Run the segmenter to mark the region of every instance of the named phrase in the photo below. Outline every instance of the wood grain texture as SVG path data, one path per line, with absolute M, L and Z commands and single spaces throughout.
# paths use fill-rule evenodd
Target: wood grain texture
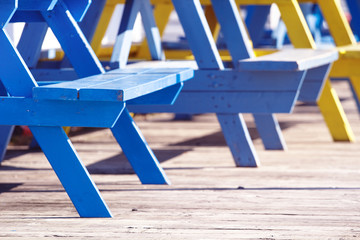
M 80 219 L 43 154 L 35 151 L 30 152 L 21 146 L 11 146 L 0 169 L 0 201 L 1 237 L 35 239 L 42 237 L 56 237 L 96 239 L 104 238 L 115 239 L 299 239 L 360 239 L 359 221 L 360 173 L 360 143 L 333 143 L 327 129 L 322 123 L 322 117 L 315 105 L 298 107 L 293 115 L 278 115 L 279 121 L 288 144 L 288 152 L 264 151 L 248 116 L 244 118 L 249 124 L 255 146 L 263 165 L 258 169 L 236 168 L 214 115 L 197 115 L 192 122 L 170 121 L 171 115 L 156 115 L 138 116 L 136 121 L 172 182 L 172 186 L 141 185 L 135 174 L 130 173 L 130 168 L 109 130 L 93 131 L 87 130 L 79 134 L 74 133 L 70 137 L 113 214 L 114 219 Z M 356 135 L 360 136 L 360 125 L 355 105 L 351 99 L 351 94 L 345 82 L 335 82 L 334 86 L 338 92 Z
M 289 71 L 304 70 L 321 66 L 332 62 L 338 59 L 338 54 L 335 49 L 331 50 L 323 50 L 301 49 L 291 49 L 287 50 L 282 50 L 278 52 L 256 58 L 252 58 L 239 61 L 239 70 L 260 71 L 280 71 L 278 70 Z

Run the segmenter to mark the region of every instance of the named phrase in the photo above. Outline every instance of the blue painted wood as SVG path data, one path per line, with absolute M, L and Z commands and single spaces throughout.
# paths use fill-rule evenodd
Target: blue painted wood
M 127 157 L 131 165 L 138 176 L 140 180 L 143 184 L 170 184 L 169 180 L 166 176 L 158 161 L 150 148 L 146 142 L 143 136 L 133 120 L 127 110 L 124 110 L 123 114 L 121 114 L 115 126 L 111 129 L 115 138 L 122 148 L 124 153 Z
M 214 10 L 221 27 L 224 39 L 232 57 L 233 64 L 236 68 L 241 69 L 243 62 L 240 60 L 247 61 L 252 61 L 257 66 L 261 60 L 258 58 L 254 58 L 254 52 L 253 54 L 251 43 L 247 36 L 246 28 L 242 20 L 237 7 L 234 1 L 221 1 L 213 0 L 212 2 Z M 275 145 L 277 149 L 284 149 L 286 148 L 284 139 L 275 117 L 271 114 L 267 116 L 254 114 L 254 118 L 257 126 L 258 131 L 262 139 L 262 141 L 266 149 L 273 149 Z M 280 61 L 279 60 L 280 57 L 283 61 L 283 55 L 278 58 L 273 57 L 271 63 Z M 272 68 L 265 69 L 260 69 L 265 71 Z M 283 69 L 281 66 L 281 72 Z M 275 69 L 279 70 L 280 68 Z
M 106 0 L 95 0 L 97 1 L 93 1 L 81 22 L 79 24 L 80 29 L 81 28 L 82 32 L 88 41 L 88 42 L 92 42 L 93 36 L 96 30 L 96 26 L 97 26 L 106 2 Z M 60 68 L 67 68 L 71 67 L 71 64 L 67 57 L 65 56 L 61 62 Z
M 60 44 L 66 55 L 69 59 L 72 65 L 80 77 L 85 77 L 90 76 L 96 74 L 100 74 L 105 72 L 102 67 L 100 62 L 91 48 L 85 37 L 78 26 L 75 21 L 70 14 L 67 14 L 67 7 L 60 1 L 56 5 L 52 11 L 42 12 L 44 19 L 46 19 L 47 23 L 57 38 Z
M 189 1 L 173 0 L 173 3 L 185 33 L 191 49 L 197 63 L 199 69 L 212 69 L 223 70 L 224 66 L 221 60 L 220 55 L 217 49 L 209 27 L 199 1 Z M 225 138 L 232 153 L 237 166 L 248 166 L 250 161 L 253 163 L 249 165 L 256 166 L 257 164 L 257 158 L 252 141 L 247 131 L 246 123 L 242 120 L 242 116 L 238 114 L 239 111 L 234 114 L 222 114 L 220 115 L 218 110 L 223 111 L 219 106 L 219 101 L 216 104 L 212 106 L 211 110 L 216 113 L 222 129 Z M 195 105 L 196 107 L 205 105 L 198 102 L 209 100 L 209 98 L 204 98 L 202 94 L 197 94 L 196 99 L 187 99 L 185 94 L 180 94 L 179 98 L 186 101 L 176 102 L 174 106 L 187 106 L 184 108 L 190 108 Z M 222 94 L 214 95 L 208 92 L 207 96 L 211 99 L 220 99 L 231 96 L 228 94 Z M 230 129 L 228 123 L 234 123 L 234 126 L 238 129 Z M 227 102 L 227 106 L 231 108 L 233 102 Z M 209 105 L 206 104 L 205 108 L 201 108 L 202 111 L 207 110 Z M 234 138 L 234 131 L 238 134 L 237 138 Z M 246 154 L 242 154 L 238 149 L 242 149 Z M 181 113 L 192 113 L 192 111 L 185 111 Z M 179 110 L 183 110 L 180 108 L 173 108 Z M 247 144 L 243 145 L 245 141 Z M 243 159 L 245 155 L 247 158 Z
M 30 98 L 16 97 L 0 97 L 1 104 L 0 105 L 0 112 L 7 116 L 0 119 L 0 125 L 24 125 L 47 126 L 71 126 L 94 127 L 112 127 L 124 107 L 124 104 L 120 102 L 102 102 L 68 101 L 38 100 Z M 102 113 L 99 114 L 100 109 Z
M 96 25 L 97 26 L 103 10 L 106 3 L 106 0 L 95 0 L 94 2 L 93 0 L 89 8 L 81 22 L 80 21 L 79 25 L 88 42 L 91 42 L 95 33 L 96 29 Z
M 48 27 L 46 23 L 26 23 L 17 47 L 17 48 L 23 59 L 29 68 L 33 68 L 37 66 L 36 65 L 39 59 L 41 51 L 42 43 L 44 40 Z
M 247 9 L 247 14 L 245 19 L 245 23 L 247 27 L 248 33 L 253 44 L 253 47 L 258 47 L 261 43 L 262 40 L 264 36 L 264 31 L 259 31 L 259 29 L 264 29 L 266 21 L 267 21 L 271 6 L 269 5 L 249 5 L 251 6 L 247 6 L 246 11 Z
M 277 120 L 273 114 L 254 114 L 254 118 L 257 129 L 260 136 L 266 149 L 269 150 L 284 150 L 287 148 L 286 145 L 283 135 L 277 133 L 281 133 L 281 129 Z M 270 122 L 270 126 L 266 125 Z
M 199 68 L 202 69 L 224 69 L 224 67 L 220 57 L 220 55 L 216 47 L 216 44 L 212 36 L 210 28 L 207 22 L 201 6 L 200 2 L 196 0 L 192 1 L 188 1 L 172 0 L 182 26 L 184 30 L 191 49 L 196 61 Z
M 324 83 L 324 79 L 327 78 L 331 68 L 331 64 L 328 64 L 323 66 L 311 69 L 308 70 L 303 84 L 301 88 L 300 93 L 298 100 L 301 101 L 305 102 L 316 103 L 320 96 Z
M 127 63 L 128 58 L 130 51 L 132 40 L 132 31 L 137 15 L 140 10 L 141 5 L 142 1 L 136 0 L 127 0 L 125 6 L 122 17 L 118 33 L 115 42 L 111 59 L 110 64 L 111 68 L 123 68 Z
M 275 53 L 255 58 L 246 59 L 239 61 L 238 67 L 240 70 L 255 71 L 277 71 L 280 69 L 283 71 L 289 71 L 306 70 L 312 68 L 316 68 L 325 65 L 338 59 L 338 51 L 334 49 L 325 50 L 301 49 L 286 49 Z
M 204 92 L 194 91 L 192 92 L 182 91 L 173 106 L 158 105 L 160 106 L 128 106 L 128 109 L 133 112 L 139 113 L 156 112 L 167 112 L 196 114 L 207 113 L 227 113 L 225 114 L 236 113 L 288 113 L 292 111 L 298 92 L 288 92 L 284 91 L 278 92 L 264 92 L 260 91 L 254 92 L 228 92 L 220 91 Z
M 0 78 L 8 93 L 12 96 L 32 97 L 32 88 L 37 85 L 31 74 L 29 70 L 26 66 L 19 53 L 9 40 L 9 39 L 5 31 L 2 28 L 0 31 L 0 52 L 3 54 L 0 54 Z
M 18 10 L 35 11 L 47 11 L 52 10 L 57 2 L 57 0 L 18 0 Z
M 35 88 L 33 91 L 33 97 L 37 99 L 68 100 L 97 101 L 127 101 L 171 86 L 185 80 L 180 76 L 182 75 L 188 76 L 187 80 L 192 77 L 192 70 L 186 69 L 178 69 L 178 73 L 173 69 L 172 73 L 160 73 L 163 71 L 159 70 L 153 72 L 149 71 L 142 74 L 117 74 L 109 72 L 104 75 L 98 75 L 73 81 L 68 81 L 56 84 L 47 85 Z M 174 95 L 170 95 L 172 102 Z
M 1 163 L 5 156 L 7 147 L 10 141 L 13 131 L 14 127 L 12 126 L 0 126 L 0 163 Z
M 227 144 L 230 148 L 236 164 L 236 166 L 243 167 L 255 167 L 260 166 L 260 163 L 252 142 L 248 131 L 246 127 L 246 124 L 241 114 L 237 115 L 231 114 L 216 114 L 223 131 Z
M 9 22 L 11 18 L 14 14 L 17 7 L 17 0 L 11 0 L 7 1 L 3 1 L 1 5 L 2 6 L 0 9 L 0 27 L 2 28 Z
M 142 1 L 142 4 L 140 8 L 140 12 L 142 17 L 142 21 L 144 28 L 152 60 L 163 60 L 165 57 L 163 50 L 162 51 L 161 37 L 154 18 L 153 13 L 153 9 L 149 1 Z
M 53 81 L 53 83 L 54 83 L 58 81 L 71 81 L 76 80 L 79 78 L 77 74 L 74 70 L 75 69 L 66 68 L 68 69 L 31 69 L 31 72 L 34 77 L 37 81 L 39 85 L 41 85 L 41 81 L 48 81 L 46 82 Z
M 194 81 L 189 81 L 184 84 L 184 91 L 260 91 L 297 91 L 302 83 L 302 79 L 304 75 L 304 71 L 299 71 L 293 72 L 287 71 L 283 72 L 279 71 L 278 72 L 270 71 L 272 72 L 264 71 L 251 72 L 245 71 L 236 71 L 231 69 L 227 69 L 222 71 L 214 70 L 201 70 L 195 70 Z
M 59 179 L 81 217 L 111 217 L 111 214 L 106 204 L 102 198 L 98 190 L 76 152 L 66 134 L 61 127 L 39 127 L 31 126 L 30 129 L 33 133 Z
M 182 89 L 184 84 L 182 82 L 172 86 L 143 96 L 127 101 L 127 105 L 145 105 L 143 104 L 150 105 L 170 105 L 174 104 L 175 101 L 180 93 Z

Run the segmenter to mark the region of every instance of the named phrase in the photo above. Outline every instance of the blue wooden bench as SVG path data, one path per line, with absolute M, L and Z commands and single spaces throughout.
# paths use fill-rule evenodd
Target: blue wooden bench
M 12 131 L 10 125 L 28 125 L 81 217 L 111 217 L 110 212 L 67 136 L 61 126 L 105 127 L 110 129 L 123 150 L 142 183 L 163 184 L 169 182 L 152 151 L 148 146 L 126 108 L 126 104 L 172 104 L 183 85 L 183 81 L 193 77 L 193 70 L 180 68 L 172 69 L 144 69 L 118 70 L 105 72 L 76 23 L 76 21 L 81 19 L 89 4 L 87 0 L 72 1 L 60 0 L 44 0 L 40 1 L 24 0 L 0 2 L 0 21 L 1 25 L 0 34 L 0 111 L 1 115 L 0 123 L 8 134 Z M 38 82 L 34 78 L 25 62 L 29 60 L 27 54 L 21 56 L 19 52 L 23 52 L 21 46 L 16 49 L 7 35 L 4 28 L 10 20 L 14 22 L 21 21 L 38 21 L 47 23 L 58 39 L 80 79 L 72 81 Z M 0 146 L 5 147 L 10 136 L 6 135 L 2 140 Z
M 135 106 L 130 106 L 131 111 L 138 112 L 168 112 L 192 114 L 199 113 L 216 113 L 226 140 L 237 166 L 258 166 L 259 162 L 256 154 L 245 123 L 240 113 L 254 113 L 255 121 L 262 138 L 268 148 L 284 148 L 284 143 L 279 126 L 276 119 L 272 113 L 282 113 L 291 111 L 298 97 L 305 75 L 313 87 L 309 97 L 317 98 L 322 88 L 325 77 L 332 62 L 338 57 L 334 51 L 292 50 L 261 58 L 255 58 L 245 29 L 234 1 L 212 1 L 213 8 L 221 27 L 224 38 L 232 58 L 233 68 L 225 68 L 225 64 L 221 60 L 219 53 L 205 18 L 203 10 L 199 1 L 191 1 L 172 0 L 174 6 L 185 33 L 196 62 L 194 80 L 187 82 L 176 103 L 172 106 L 153 106 L 149 107 Z M 125 7 L 127 14 L 122 17 L 117 40 L 114 46 L 114 50 L 111 60 L 112 65 L 122 67 L 126 65 L 130 50 L 131 34 L 135 19 L 141 5 L 142 13 L 146 11 L 151 13 L 151 7 L 144 9 L 149 3 L 143 5 L 144 1 L 131 0 L 127 2 Z M 153 19 L 148 17 L 145 21 L 154 29 L 156 25 Z M 154 36 L 150 39 L 160 39 L 157 31 L 150 31 Z M 154 59 L 162 55 L 159 48 Z M 155 52 L 157 48 L 149 43 L 149 47 Z M 178 65 L 186 66 L 184 62 L 172 65 Z
M 222 62 L 206 21 L 199 1 L 181 3 L 173 1 L 196 61 L 187 65 L 188 62 L 149 62 L 133 64 L 126 66 L 130 50 L 132 29 L 138 12 L 142 14 L 144 25 L 147 29 L 146 33 L 152 58 L 159 61 L 163 56 L 159 33 L 152 15 L 152 8 L 149 1 L 128 0 L 126 4 L 114 50 L 110 63 L 111 67 L 168 67 L 189 66 L 195 69 L 195 80 L 187 82 L 175 105 L 171 106 L 157 105 L 149 107 L 135 106 L 128 105 L 130 109 L 137 112 L 170 112 L 190 114 L 195 113 L 216 113 L 224 134 L 237 166 L 257 166 L 259 162 L 244 122 L 240 113 L 254 113 L 255 121 L 261 137 L 267 149 L 281 149 L 286 147 L 277 121 L 273 113 L 279 113 L 290 112 L 299 95 L 315 101 L 318 97 L 323 85 L 325 77 L 331 63 L 337 58 L 337 54 L 331 51 L 289 50 L 266 57 L 255 59 L 244 27 L 232 1 L 225 1 L 219 6 L 217 0 L 213 2 L 214 9 L 221 25 L 225 40 L 231 55 L 233 68 L 225 68 L 225 63 Z M 84 26 L 96 28 L 90 21 L 85 19 Z M 309 90 L 299 93 L 299 89 L 307 85 Z M 287 69 L 290 64 L 294 69 Z M 306 74 L 306 81 L 302 80 Z M 90 28 L 87 32 L 92 32 Z M 251 68 L 246 64 L 250 64 Z

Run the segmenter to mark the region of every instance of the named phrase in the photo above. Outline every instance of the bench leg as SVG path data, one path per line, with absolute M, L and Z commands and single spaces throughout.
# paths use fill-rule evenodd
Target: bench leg
M 217 117 L 222 129 L 226 142 L 230 149 L 237 167 L 256 167 L 260 165 L 259 161 L 245 122 L 241 114 L 217 114 Z
M 329 79 L 327 79 L 324 85 L 323 91 L 318 101 L 318 105 L 321 112 L 333 138 L 336 141 L 354 141 L 355 137 L 344 111 L 342 107 L 339 99 L 336 93 L 332 88 Z
M 280 127 L 276 118 L 273 114 L 253 114 L 257 129 L 262 140 L 264 145 L 265 149 L 270 150 L 285 150 L 286 148 L 286 144 L 281 131 Z
M 35 137 L 63 186 L 81 217 L 111 217 L 111 214 L 107 206 L 94 183 L 91 179 L 88 172 L 82 163 L 66 134 L 61 127 L 32 127 L 30 129 Z
M 10 141 L 14 127 L 15 126 L 0 126 L 0 162 L 3 160 L 5 155 L 8 144 Z
M 119 143 L 123 151 L 140 180 L 142 184 L 170 184 L 170 182 L 166 176 L 157 159 L 148 145 L 136 124 L 130 115 L 127 109 L 125 108 L 115 125 L 111 130 L 118 143 Z

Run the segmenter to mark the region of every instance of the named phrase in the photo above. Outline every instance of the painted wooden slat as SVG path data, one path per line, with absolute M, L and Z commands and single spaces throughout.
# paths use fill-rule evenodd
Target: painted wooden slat
M 242 91 L 297 91 L 302 83 L 302 79 L 305 75 L 304 71 L 290 72 L 291 71 L 283 72 L 265 72 L 267 71 L 250 72 L 236 71 L 227 69 L 222 71 L 214 70 L 195 70 L 194 81 L 189 81 L 185 83 L 184 90 L 187 91 Z
M 116 102 L 94 102 L 72 101 L 60 101 L 34 100 L 30 98 L 0 97 L 0 111 L 4 117 L 0 117 L 0 125 L 22 125 L 45 126 L 70 126 L 93 127 L 112 127 L 124 107 L 124 104 Z M 98 113 L 101 108 L 101 114 Z
M 115 138 L 122 148 L 124 153 L 128 159 L 132 167 L 138 176 L 140 180 L 143 184 L 170 184 L 169 180 L 166 176 L 157 159 L 150 148 L 147 143 L 133 119 L 131 117 L 128 111 L 125 109 L 123 114 L 120 115 L 119 119 L 113 128 L 111 128 L 113 134 Z
M 333 50 L 323 50 L 301 49 L 292 49 L 288 50 L 282 50 L 278 52 L 271 54 L 259 57 L 252 59 L 247 59 L 239 61 L 239 70 L 260 71 L 276 71 L 281 70 L 286 71 L 307 70 L 305 69 L 313 68 L 327 64 L 332 62 L 338 59 L 338 55 L 337 51 Z
M 92 0 L 75 0 L 77 1 L 71 0 L 62 0 L 60 1 L 64 1 L 66 5 L 76 21 L 81 21 L 84 16 L 90 5 Z
M 31 69 L 31 72 L 34 77 L 40 86 L 39 80 L 40 81 L 70 81 L 79 79 L 79 78 L 76 72 L 72 69 Z
M 254 6 L 251 5 L 246 7 L 247 13 L 245 20 L 245 21 L 250 38 L 253 44 L 253 47 L 257 48 L 262 38 L 264 33 L 263 31 L 259 31 L 259 29 L 264 29 L 266 22 L 268 18 L 268 14 L 270 11 L 271 5 L 267 5 L 261 6 L 262 5 Z
M 243 113 L 288 113 L 292 111 L 298 92 L 287 92 L 283 91 L 277 92 L 218 92 L 215 91 L 211 92 L 190 92 L 182 91 L 172 107 L 163 105 L 159 106 L 137 106 L 127 106 L 130 111 L 142 113 L 151 112 L 169 112 L 189 114 L 212 113 L 230 113 L 234 114 Z
M 10 22 L 14 23 L 15 22 L 44 22 L 45 20 L 41 14 L 40 12 L 36 11 L 16 11 L 10 21 Z
M 73 81 L 69 81 L 38 87 L 33 89 L 33 97 L 36 99 L 71 100 L 100 101 L 126 101 L 152 92 L 157 91 L 175 84 L 189 79 L 193 77 L 193 71 L 189 69 L 158 69 L 154 70 L 151 69 L 141 74 L 125 73 L 130 71 L 126 70 L 121 71 L 117 70 L 109 72 L 106 74 L 97 75 Z M 135 73 L 138 72 L 134 69 L 130 69 Z
M 97 1 L 92 1 L 92 2 L 86 14 L 83 19 L 79 24 L 80 27 L 87 40 L 90 42 L 92 42 L 96 29 L 96 27 L 98 24 L 100 20 L 101 14 L 101 12 L 104 7 L 106 3 L 106 0 L 95 0 Z M 96 53 L 95 49 L 94 50 Z
M 143 96 L 136 98 L 133 99 L 126 102 L 127 105 L 163 105 L 170 104 L 170 105 L 174 103 L 183 87 L 183 82 L 174 85 L 157 91 L 152 93 L 147 94 Z
M 79 89 L 79 99 L 83 101 L 125 101 L 148 94 L 153 92 L 175 84 L 179 82 L 177 79 L 176 75 L 166 75 L 168 74 L 159 75 L 153 74 L 149 75 L 144 74 L 127 78 L 125 82 L 121 80 L 83 88 Z

